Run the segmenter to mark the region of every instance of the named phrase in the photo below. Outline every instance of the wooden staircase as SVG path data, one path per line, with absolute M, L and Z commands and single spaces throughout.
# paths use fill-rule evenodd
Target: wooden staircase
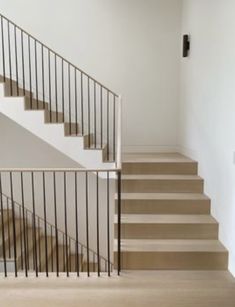
M 58 249 L 56 248 L 56 241 L 55 236 L 49 235 L 45 236 L 43 227 L 36 227 L 34 232 L 34 228 L 29 224 L 25 226 L 25 232 L 23 229 L 23 218 L 15 217 L 16 243 L 16 252 L 17 254 L 16 261 L 19 273 L 25 271 L 26 264 L 28 272 L 33 272 L 36 270 L 35 263 L 35 254 L 37 258 L 37 268 L 38 272 L 57 272 L 57 250 L 58 250 L 58 264 L 59 272 L 77 272 L 77 255 L 70 249 L 70 245 L 67 246 L 67 250 L 68 260 L 66 254 L 66 246 L 64 242 L 59 242 Z M 6 256 L 6 260 L 7 272 L 14 272 L 15 268 L 14 247 L 13 222 L 12 213 L 12 209 L 3 209 L 3 217 L 4 223 L 0 225 L 0 272 L 4 272 L 3 246 L 2 231 L 4 226 L 4 240 Z M 87 272 L 88 266 L 84 253 L 80 252 L 78 256 L 79 264 L 79 272 Z M 90 261 L 89 264 L 89 272 L 97 272 L 98 268 L 97 263 Z M 26 249 L 24 246 L 24 234 L 26 237 Z M 2 219 L 0 211 L 0 220 Z M 68 237 L 68 241 L 72 240 Z M 36 242 L 34 239 L 36 236 Z M 35 250 L 35 245 L 36 247 L 36 253 Z
M 197 163 L 179 154 L 132 154 L 124 156 L 122 182 L 121 257 L 122 269 L 141 270 L 152 270 L 156 269 L 167 270 L 223 270 L 228 268 L 228 252 L 218 240 L 218 223 L 210 214 L 210 199 L 203 192 L 203 179 L 197 175 Z M 115 242 L 114 259 L 117 264 L 117 242 Z M 115 235 L 117 239 L 117 217 L 115 223 Z

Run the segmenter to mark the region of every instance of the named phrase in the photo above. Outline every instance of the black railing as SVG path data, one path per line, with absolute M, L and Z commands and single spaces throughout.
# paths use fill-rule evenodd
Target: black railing
M 29 272 L 34 272 L 37 277 L 41 272 L 48 276 L 54 271 L 58 277 L 63 271 L 68 277 L 73 271 L 78 276 L 85 271 L 89 277 L 91 272 L 95 272 L 99 275 L 106 273 L 109 277 L 114 268 L 112 255 L 113 237 L 113 217 L 114 199 L 113 195 L 117 185 L 118 201 L 118 254 L 116 267 L 119 275 L 121 268 L 120 245 L 121 183 L 120 171 L 107 170 L 61 169 L 43 169 L 13 170 L 0 170 L 0 208 L 1 218 L 0 222 L 1 228 L 0 248 L 1 252 L 0 259 L 1 270 L 7 277 L 11 271 L 17 276 L 23 272 L 27 278 Z
M 44 109 L 47 114 L 47 120 L 50 122 L 63 122 L 69 124 L 69 135 L 76 135 L 87 136 L 88 141 L 86 145 L 88 149 L 105 149 L 106 153 L 106 157 L 108 161 L 116 161 L 117 125 L 117 107 L 119 98 L 117 94 L 110 90 L 99 82 L 55 52 L 23 29 L 12 22 L 7 18 L 0 14 L 0 20 L 1 34 L 0 45 L 1 63 L 0 72 L 2 76 L 2 80 L 8 84 L 8 95 L 20 96 L 23 95 L 28 97 L 28 108 L 33 109 Z

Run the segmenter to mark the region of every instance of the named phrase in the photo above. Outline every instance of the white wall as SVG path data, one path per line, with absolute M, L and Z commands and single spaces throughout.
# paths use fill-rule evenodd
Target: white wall
M 205 179 L 205 191 L 212 199 L 212 213 L 220 224 L 220 238 L 230 252 L 229 268 L 235 274 L 235 166 L 235 119 L 235 20 L 234 16 L 235 8 L 235 0 L 184 0 L 182 32 L 191 34 L 191 54 L 189 58 L 182 61 L 181 106 L 181 143 L 184 152 L 199 161 L 200 173 Z
M 115 91 L 124 95 L 124 148 L 129 151 L 152 150 L 173 150 L 177 142 L 178 111 L 180 45 L 181 0 L 80 0 L 63 1 L 59 0 L 25 0 L 21 1 L 13 0 L 1 0 L 0 8 L 1 12 L 41 40 Z

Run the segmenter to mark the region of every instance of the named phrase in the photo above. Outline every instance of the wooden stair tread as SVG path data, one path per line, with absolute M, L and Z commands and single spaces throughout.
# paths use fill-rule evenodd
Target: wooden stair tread
M 197 163 L 197 162 L 193 160 L 178 153 L 145 153 L 137 154 L 139 153 L 135 154 L 125 154 L 123 157 L 123 163 L 148 163 L 157 162 L 167 162 L 172 163 L 170 162 L 190 163 L 194 162 Z
M 209 199 L 205 194 L 197 193 L 122 193 L 122 200 L 209 200 Z M 118 197 L 117 193 L 115 196 L 116 200 Z
M 172 240 L 166 239 L 168 240 L 140 239 L 121 239 L 121 248 L 122 252 L 136 252 L 140 251 L 145 252 L 227 252 L 226 248 L 217 240 L 185 240 L 187 239 L 179 240 L 178 239 Z M 117 252 L 117 240 L 115 240 L 114 251 Z
M 122 180 L 203 180 L 200 176 L 194 175 L 151 175 L 153 174 L 147 175 L 139 175 L 132 174 L 134 175 L 122 175 Z
M 172 214 L 174 215 L 167 214 L 163 215 L 151 214 L 124 214 L 121 216 L 121 220 L 122 224 L 176 224 L 217 224 L 216 220 L 210 215 L 182 215 Z M 115 223 L 117 223 L 117 216 L 115 216 Z

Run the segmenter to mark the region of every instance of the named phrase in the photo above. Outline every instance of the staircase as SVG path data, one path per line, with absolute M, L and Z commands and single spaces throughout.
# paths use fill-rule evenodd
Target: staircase
M 122 206 L 121 229 L 121 257 L 122 269 L 131 270 L 153 270 L 157 269 L 166 270 L 226 270 L 228 265 L 228 252 L 218 240 L 218 223 L 210 214 L 210 200 L 203 192 L 203 179 L 197 175 L 197 163 L 179 154 L 133 154 L 124 156 L 122 175 Z M 117 218 L 116 218 L 115 232 L 117 236 Z M 117 251 L 114 257 L 117 261 Z
M 5 264 L 7 273 L 15 272 L 15 265 L 17 265 L 17 274 L 26 272 L 26 276 L 31 273 L 46 273 L 48 275 L 53 272 L 58 274 L 63 273 L 75 273 L 79 274 L 85 272 L 98 272 L 97 253 L 89 248 L 90 261 L 88 266 L 86 258 L 87 250 L 86 246 L 77 241 L 73 238 L 65 234 L 64 232 L 57 229 L 58 244 L 56 244 L 55 227 L 39 217 L 33 215 L 33 212 L 23 207 L 14 201 L 14 209 L 15 217 L 13 217 L 12 202 L 8 197 L 2 194 L 0 197 L 8 202 L 5 209 L 1 210 L 0 215 L 0 272 L 4 271 Z M 99 272 L 107 272 L 107 260 L 99 256 L 104 263 L 99 266 Z M 74 251 L 77 245 L 78 253 Z M 16 239 L 14 239 L 14 227 L 15 229 L 15 235 Z M 35 217 L 35 225 L 32 223 Z M 16 258 L 13 256 L 16 250 Z M 67 239 L 67 244 L 64 243 Z M 5 252 L 5 258 L 3 255 Z

